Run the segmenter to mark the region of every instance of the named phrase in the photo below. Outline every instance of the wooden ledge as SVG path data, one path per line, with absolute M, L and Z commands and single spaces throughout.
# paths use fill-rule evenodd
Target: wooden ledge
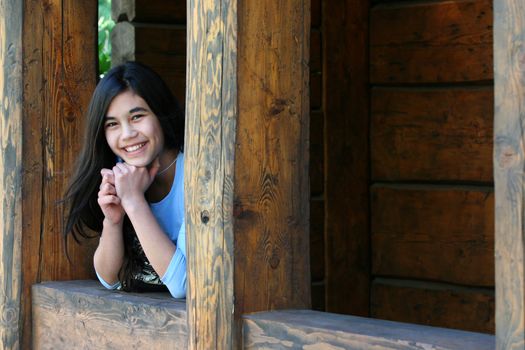
M 351 316 L 334 314 L 308 310 L 283 310 L 285 311 L 261 312 L 243 316 L 243 333 L 244 349 L 253 349 L 262 348 L 269 349 L 308 348 L 313 345 L 328 349 L 396 349 L 430 349 L 491 350 L 495 348 L 495 337 L 491 335 L 448 329 Z
M 64 281 L 60 282 L 49 282 L 33 285 L 32 289 L 33 317 L 33 349 L 65 349 L 69 348 L 96 349 L 160 349 L 187 348 L 186 301 L 174 299 L 167 293 L 129 293 L 107 290 L 97 281 Z

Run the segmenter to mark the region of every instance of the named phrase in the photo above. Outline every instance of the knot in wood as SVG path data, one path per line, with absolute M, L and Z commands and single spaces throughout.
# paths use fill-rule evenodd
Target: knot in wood
M 205 210 L 201 212 L 201 221 L 203 224 L 207 224 L 209 220 L 209 216 L 210 216 L 208 211 L 206 210 Z
M 277 252 L 274 251 L 269 260 L 270 267 L 273 269 L 276 269 L 278 266 L 280 262 L 280 259 L 277 253 Z

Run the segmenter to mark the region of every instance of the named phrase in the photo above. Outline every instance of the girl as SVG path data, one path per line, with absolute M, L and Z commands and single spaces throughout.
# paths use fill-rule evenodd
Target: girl
M 186 273 L 183 178 L 184 115 L 169 89 L 157 74 L 145 66 L 133 61 L 111 69 L 97 85 L 88 108 L 86 136 L 75 173 L 65 199 L 69 209 L 64 235 L 72 234 L 76 241 L 81 237 L 88 237 L 85 227 L 100 233 L 100 241 L 94 256 L 94 267 L 100 281 L 106 288 L 130 291 L 155 291 L 167 288 L 174 298 L 184 298 L 186 291 Z

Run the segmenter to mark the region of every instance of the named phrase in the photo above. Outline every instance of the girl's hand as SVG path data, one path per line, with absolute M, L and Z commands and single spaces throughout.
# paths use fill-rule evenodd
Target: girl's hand
M 113 171 L 106 169 L 101 170 L 102 179 L 99 192 L 98 193 L 98 203 L 105 217 L 110 223 L 115 224 L 119 224 L 123 221 L 124 215 L 124 210 L 121 204 L 121 200 L 117 195 Z
M 138 167 L 124 163 L 118 163 L 113 167 L 113 171 L 115 180 L 115 187 L 117 196 L 120 198 L 122 206 L 125 210 L 138 201 L 145 200 L 144 194 L 154 180 L 155 176 L 158 171 L 159 165 L 158 159 L 156 159 L 150 168 L 142 167 Z

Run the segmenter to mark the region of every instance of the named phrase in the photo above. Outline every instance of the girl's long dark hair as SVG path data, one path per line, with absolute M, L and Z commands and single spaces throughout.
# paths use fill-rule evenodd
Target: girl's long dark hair
M 119 94 L 129 90 L 143 98 L 159 120 L 164 134 L 165 148 L 182 151 L 184 143 L 184 114 L 178 103 L 163 80 L 152 70 L 146 66 L 136 62 L 127 62 L 110 70 L 98 84 L 93 94 L 88 108 L 85 132 L 82 149 L 76 164 L 75 170 L 64 198 L 67 215 L 64 231 L 64 237 L 66 241 L 70 234 L 78 243 L 81 238 L 92 238 L 87 228 L 96 232 L 98 237 L 101 234 L 104 216 L 97 202 L 99 187 L 102 179 L 100 172 L 102 168 L 112 168 L 116 162 L 116 158 L 106 142 L 104 130 L 104 118 L 113 99 Z M 137 260 L 133 255 L 131 248 L 135 234 L 132 226 L 126 216 L 124 224 L 125 261 L 118 278 L 125 285 Z

